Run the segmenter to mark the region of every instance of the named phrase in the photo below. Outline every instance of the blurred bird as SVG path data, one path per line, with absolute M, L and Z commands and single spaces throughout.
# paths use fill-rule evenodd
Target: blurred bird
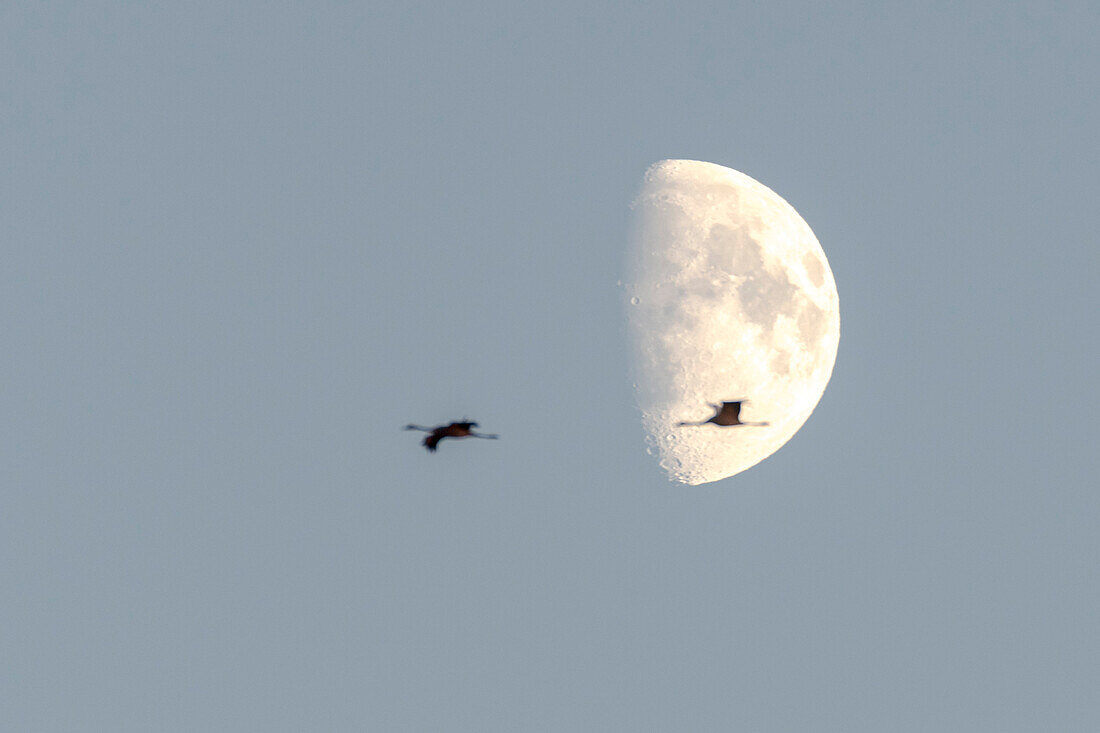
M 721 426 L 735 426 L 739 425 L 752 426 L 768 426 L 769 422 L 742 422 L 739 417 L 742 404 L 750 401 L 748 400 L 722 402 L 720 405 L 715 404 L 716 414 L 708 420 L 697 422 L 680 422 L 678 426 L 699 426 L 711 423 Z
M 429 452 L 435 452 L 440 441 L 445 438 L 458 438 L 471 437 L 489 439 L 498 439 L 499 435 L 478 433 L 471 429 L 479 426 L 477 422 L 453 422 L 447 425 L 431 428 L 410 424 L 405 426 L 405 430 L 416 430 L 430 433 L 422 442 Z

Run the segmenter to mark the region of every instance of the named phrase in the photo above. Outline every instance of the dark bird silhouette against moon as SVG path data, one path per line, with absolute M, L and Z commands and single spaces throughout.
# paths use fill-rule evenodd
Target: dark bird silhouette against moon
M 430 428 L 411 424 L 405 426 L 405 430 L 415 430 L 429 433 L 422 442 L 429 452 L 435 452 L 440 441 L 445 438 L 460 438 L 471 437 L 487 439 L 499 439 L 498 435 L 473 432 L 472 428 L 479 427 L 477 422 L 453 422 L 447 425 Z
M 737 401 L 729 401 L 714 405 L 717 412 L 714 416 L 707 420 L 699 422 L 680 422 L 678 426 L 699 426 L 711 423 L 720 426 L 768 426 L 769 422 L 745 422 L 740 419 L 741 406 L 750 400 L 741 400 Z

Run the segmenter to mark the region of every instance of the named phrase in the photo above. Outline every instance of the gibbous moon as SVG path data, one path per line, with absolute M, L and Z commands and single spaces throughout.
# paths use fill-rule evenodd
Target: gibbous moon
M 804 424 L 822 396 L 833 369 L 839 341 L 839 304 L 835 282 L 824 252 L 808 225 L 783 198 L 747 175 L 716 164 L 685 160 L 664 160 L 648 169 L 641 192 L 635 202 L 626 308 L 634 347 L 636 394 L 649 442 L 672 480 L 694 485 L 720 480 L 750 468 L 780 449 Z M 716 402 L 748 399 L 741 412 L 742 421 L 769 422 L 769 426 L 676 426 L 680 421 L 701 422 L 714 415 Z

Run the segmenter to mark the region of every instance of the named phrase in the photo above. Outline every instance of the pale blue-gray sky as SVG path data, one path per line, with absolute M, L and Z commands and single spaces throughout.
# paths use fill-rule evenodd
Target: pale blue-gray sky
M 1100 538 L 1097 311 L 1098 11 L 1093 3 L 696 4 L 342 3 L 53 3 L 0 6 L 0 226 L 0 328 L 6 345 L 0 358 L 0 729 L 24 731 L 1096 731 L 1100 725 Z M 670 484 L 645 451 L 628 381 L 620 291 L 630 203 L 649 163 L 668 157 L 708 160 L 746 172 L 787 198 L 812 226 L 832 264 L 842 303 L 841 347 L 830 389 L 804 429 L 777 455 L 734 479 L 693 489 Z M 447 444 L 430 457 L 400 425 L 472 417 L 503 439 Z

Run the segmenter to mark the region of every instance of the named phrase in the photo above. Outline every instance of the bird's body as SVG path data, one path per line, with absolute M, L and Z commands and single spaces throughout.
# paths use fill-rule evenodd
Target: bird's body
M 679 426 L 699 426 L 711 423 L 723 427 L 743 425 L 748 426 L 768 426 L 769 422 L 745 422 L 740 419 L 741 405 L 749 400 L 740 400 L 738 401 L 729 401 L 714 405 L 716 412 L 714 416 L 707 420 L 699 422 L 680 422 Z
M 479 426 L 477 422 L 453 422 L 447 425 L 430 428 L 411 424 L 406 426 L 404 430 L 416 430 L 429 433 L 422 442 L 429 452 L 433 452 L 437 450 L 438 443 L 445 438 L 457 438 L 472 437 L 488 439 L 498 439 L 499 435 L 476 433 L 471 429 Z

